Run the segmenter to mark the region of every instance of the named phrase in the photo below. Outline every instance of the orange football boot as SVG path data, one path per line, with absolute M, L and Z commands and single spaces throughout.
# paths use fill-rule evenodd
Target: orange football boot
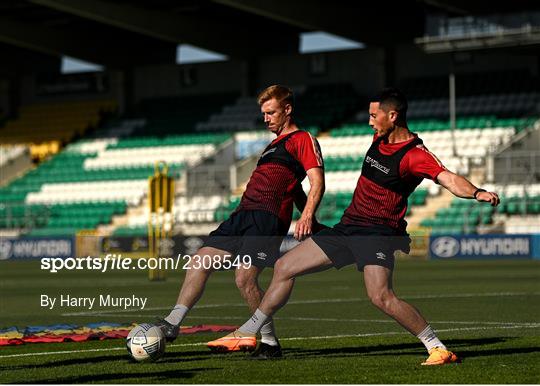
M 452 352 L 445 349 L 439 347 L 435 347 L 429 351 L 429 357 L 420 365 L 440 365 L 459 362 L 459 358 Z
M 252 334 L 243 333 L 237 330 L 223 337 L 207 343 L 207 347 L 213 351 L 218 352 L 252 351 L 256 349 L 257 341 L 256 336 Z

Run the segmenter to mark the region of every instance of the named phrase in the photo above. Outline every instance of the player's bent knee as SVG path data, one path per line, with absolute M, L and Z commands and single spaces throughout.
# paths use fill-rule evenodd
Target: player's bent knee
M 395 297 L 392 293 L 388 291 L 383 291 L 385 292 L 380 292 L 372 293 L 368 295 L 373 305 L 382 310 L 388 310 L 390 307 L 392 302 L 395 298 Z
M 295 273 L 290 263 L 284 259 L 278 259 L 274 266 L 274 270 L 273 279 L 280 280 L 288 280 L 294 278 L 295 274 Z
M 257 280 L 257 276 L 251 272 L 247 272 L 237 271 L 236 275 L 235 276 L 235 283 L 238 289 L 243 290 L 247 290 L 253 288 L 257 288 L 258 286 Z

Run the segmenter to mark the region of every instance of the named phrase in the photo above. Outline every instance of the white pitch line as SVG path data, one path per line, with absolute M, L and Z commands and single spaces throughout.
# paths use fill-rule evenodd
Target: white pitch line
M 396 323 L 396 321 L 391 319 L 368 319 L 346 318 L 328 318 L 306 317 L 273 317 L 274 320 L 312 321 L 331 322 L 348 322 L 371 323 Z M 536 325 L 538 322 L 507 322 L 485 321 L 464 321 L 430 320 L 430 324 L 447 324 L 478 325 L 493 325 L 497 326 L 501 325 L 518 326 L 523 326 Z M 240 319 L 245 320 L 246 316 L 213 316 L 209 315 L 205 316 L 199 315 L 195 316 L 190 314 L 189 318 L 206 319 L 218 318 L 219 319 L 228 319 L 235 320 Z M 142 317 L 147 317 L 147 315 L 139 315 Z
M 58 351 L 48 352 L 26 353 L 20 354 L 16 354 L 4 355 L 0 356 L 0 359 L 5 358 L 21 357 L 32 356 L 55 355 L 78 353 L 93 352 L 118 351 L 122 350 L 126 350 L 126 347 L 112 347 L 114 348 L 102 349 L 97 349 L 75 350 Z M 207 344 L 203 342 L 199 342 L 199 343 L 168 345 L 170 347 L 176 347 L 183 346 L 181 347 L 193 346 L 197 346 Z
M 329 322 L 348 322 L 371 323 L 396 323 L 396 321 L 389 319 L 368 319 L 346 318 L 327 318 L 305 317 L 273 317 L 274 320 L 312 321 Z M 536 324 L 536 322 L 514 322 L 480 321 L 451 321 L 443 320 L 439 321 L 435 320 L 430 320 L 430 324 L 450 324 L 473 325 L 495 325 L 528 326 L 532 324 Z M 190 315 L 189 319 L 209 319 L 232 320 L 245 320 L 246 316 L 232 316 L 228 315 L 224 316 L 208 315 Z M 114 318 L 128 318 L 133 319 L 134 317 L 147 318 L 150 316 L 146 314 L 115 314 Z M 96 314 L 93 316 L 111 316 L 103 312 L 103 314 Z
M 426 295 L 408 295 L 398 296 L 402 299 L 411 299 L 416 300 L 427 299 L 450 298 L 466 298 L 483 297 L 516 296 L 535 296 L 540 295 L 540 292 L 494 292 L 492 293 L 476 293 L 448 294 Z M 328 303 L 341 303 L 365 301 L 369 301 L 369 299 L 365 297 L 363 298 L 354 298 L 318 299 L 290 301 L 286 304 L 293 305 Z M 105 310 L 87 311 L 64 313 L 60 315 L 64 316 L 89 316 L 97 314 L 102 315 L 129 312 L 141 311 L 141 308 L 130 308 L 132 309 L 118 310 Z M 215 308 L 224 307 L 245 307 L 247 303 L 221 303 L 217 304 L 205 304 L 196 306 L 197 309 Z M 152 311 L 170 310 L 170 307 L 149 307 L 143 310 Z
M 315 340 L 337 338 L 342 338 L 365 337 L 373 336 L 396 335 L 400 335 L 404 334 L 408 335 L 411 333 L 404 331 L 399 332 L 370 333 L 360 334 L 346 334 L 342 335 L 322 336 L 304 337 L 300 337 L 280 338 L 280 341 L 307 340 Z M 485 330 L 504 329 L 527 328 L 535 328 L 540 327 L 540 323 L 524 326 L 504 326 L 482 327 L 457 328 L 447 329 L 437 329 L 436 332 L 448 332 L 468 330 L 468 331 L 477 330 Z
M 296 317 L 277 317 L 276 319 L 306 321 L 313 321 L 336 322 L 343 322 L 380 323 L 396 323 L 396 320 L 384 319 L 351 319 L 329 318 Z M 538 324 L 533 322 L 504 322 L 482 321 L 436 321 L 430 320 L 430 323 L 441 324 L 465 324 L 463 325 L 474 324 L 494 325 L 527 326 L 533 324 Z
M 333 335 L 321 336 L 293 337 L 280 338 L 280 341 L 315 340 L 345 338 L 352 338 L 378 336 L 403 335 L 409 335 L 409 333 L 405 331 L 400 331 L 398 332 L 387 332 L 375 333 L 353 334 Z M 35 356 L 54 355 L 91 352 L 103 352 L 125 350 L 125 347 L 112 347 L 114 348 L 100 349 L 73 350 L 46 352 L 0 355 L 0 359 L 5 358 L 9 358 Z M 438 329 L 437 332 L 444 332 L 463 331 L 504 329 L 535 328 L 540 327 L 540 323 L 523 326 L 503 326 L 481 327 L 458 328 L 444 329 Z M 206 345 L 206 342 L 199 342 L 197 343 L 176 344 L 168 345 L 170 347 L 189 347 Z

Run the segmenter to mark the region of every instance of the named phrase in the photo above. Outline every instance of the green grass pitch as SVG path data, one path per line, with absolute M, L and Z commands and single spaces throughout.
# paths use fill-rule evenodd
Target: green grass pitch
M 418 307 L 439 333 L 440 338 L 463 359 L 461 364 L 427 368 L 419 365 L 426 356 L 423 346 L 392 320 L 373 307 L 366 298 L 361 274 L 351 267 L 340 271 L 332 270 L 299 278 L 290 301 L 276 316 L 277 329 L 284 351 L 284 359 L 272 361 L 250 361 L 244 353 L 228 354 L 211 354 L 203 343 L 222 334 L 204 334 L 184 336 L 167 346 L 166 355 L 155 363 L 131 363 L 122 340 L 94 341 L 82 343 L 27 344 L 0 348 L 0 383 L 368 383 L 540 383 L 540 261 L 442 261 L 397 261 L 395 275 L 395 289 L 398 294 Z M 183 272 L 170 272 L 166 282 L 148 282 L 145 272 L 137 271 L 101 273 L 84 271 L 52 273 L 39 270 L 39 261 L 24 262 L 4 261 L 0 263 L 1 304 L 0 327 L 65 323 L 80 324 L 103 321 L 124 323 L 149 321 L 166 314 L 175 301 Z M 210 279 L 205 296 L 185 321 L 185 325 L 204 324 L 240 325 L 250 314 L 235 287 L 232 272 L 218 272 Z M 100 294 L 147 296 L 149 301 L 145 310 L 102 309 L 90 310 L 65 308 L 46 310 L 39 306 L 39 294 L 85 296 Z M 269 269 L 263 276 L 263 286 L 267 285 L 272 273 Z

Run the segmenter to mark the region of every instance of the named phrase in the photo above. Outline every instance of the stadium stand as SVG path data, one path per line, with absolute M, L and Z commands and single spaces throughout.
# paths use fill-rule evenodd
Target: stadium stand
M 219 144 L 231 137 L 229 135 L 217 134 L 188 134 L 163 137 L 99 138 L 81 140 L 67 146 L 65 150 L 40 165 L 4 188 L 0 192 L 1 201 L 9 204 L 2 208 L 3 221 L 0 227 L 7 228 L 25 227 L 31 230 L 29 234 L 34 236 L 43 235 L 73 234 L 82 229 L 95 229 L 101 224 L 110 223 L 113 216 L 125 213 L 129 205 L 136 206 L 141 204 L 147 190 L 148 179 L 154 172 L 155 162 L 164 160 L 169 164 L 169 174 L 178 177 L 185 165 L 191 165 L 211 156 Z M 114 132 L 114 126 L 107 131 Z
M 196 124 L 196 130 L 201 131 L 236 131 L 252 129 L 256 127 L 262 128 L 263 125 L 260 119 L 260 107 L 254 102 L 253 98 L 241 97 L 236 100 L 235 104 L 224 106 L 220 113 L 212 114 L 207 122 L 200 122 Z
M 312 130 L 327 129 L 342 122 L 350 116 L 356 109 L 358 105 L 359 97 L 350 84 L 330 84 L 326 85 L 311 86 L 307 87 L 304 93 L 299 94 L 296 100 L 296 118 L 300 126 L 307 130 Z
M 358 96 L 350 84 L 331 84 L 329 85 L 311 86 L 297 90 L 296 95 L 295 108 L 298 124 L 304 129 L 316 134 L 321 129 L 325 129 L 341 121 L 353 112 L 357 105 Z M 211 115 L 208 121 L 197 123 L 196 129 L 202 131 L 236 131 L 260 129 L 264 129 L 264 125 L 261 119 L 260 109 L 253 97 L 239 97 L 233 105 L 224 106 L 220 113 Z
M 502 146 L 509 144 L 516 135 L 540 122 L 535 110 L 540 104 L 539 79 L 525 71 L 507 71 L 465 74 L 457 76 L 456 131 L 451 131 L 449 122 L 448 81 L 448 77 L 429 77 L 405 79 L 400 86 L 409 97 L 408 123 L 412 131 L 419 133 L 428 149 L 434 153 L 449 170 L 469 176 L 473 169 L 479 169 L 482 181 L 486 178 L 485 167 L 486 157 Z M 367 124 L 369 118 L 366 109 L 357 112 L 353 119 L 331 130 L 329 138 L 319 138 L 325 159 L 327 174 L 327 192 L 338 191 L 351 191 L 355 186 L 349 181 L 358 176 L 363 154 L 371 142 L 374 133 Z M 449 233 L 453 234 L 476 233 L 480 227 L 494 224 L 493 218 L 500 212 L 510 211 L 514 214 L 518 213 L 517 196 L 512 194 L 508 198 L 507 205 L 503 204 L 496 212 L 489 208 L 483 208 L 471 201 L 444 199 L 432 208 L 432 213 L 419 221 L 420 228 L 411 230 L 424 232 L 423 228 L 428 228 L 435 234 Z M 427 198 L 438 196 L 440 189 L 439 185 L 423 182 L 428 190 Z M 528 203 L 521 205 L 521 215 L 537 206 L 533 197 Z M 507 198 L 505 194 L 509 188 L 504 185 L 494 186 L 504 193 L 503 200 Z M 525 185 L 519 185 L 518 189 L 525 191 Z
M 224 197 L 217 195 L 209 196 L 194 196 L 190 197 L 182 196 L 177 197 L 174 203 L 174 214 L 176 222 L 181 224 L 198 223 L 213 223 L 217 218 L 217 213 L 224 201 Z M 143 234 L 147 231 L 146 226 L 149 216 L 149 210 L 146 205 L 143 210 L 136 215 L 129 217 L 127 226 L 117 229 L 120 233 Z M 237 198 L 232 200 L 237 204 L 240 200 Z M 226 215 L 227 217 L 234 208 L 234 206 Z
M 491 97 L 491 99 L 496 100 L 495 96 L 510 93 L 519 93 L 538 92 L 540 84 L 539 79 L 530 72 L 525 70 L 507 70 L 503 71 L 490 71 L 474 72 L 456 75 L 456 87 L 459 96 L 487 95 Z M 414 100 L 438 98 L 447 98 L 448 94 L 448 76 L 421 76 L 423 77 L 407 78 L 402 80 L 399 86 L 408 96 L 410 100 Z M 526 113 L 530 107 L 526 105 L 523 109 Z M 433 115 L 432 111 L 429 115 Z
M 511 229 L 516 227 L 514 223 L 516 218 L 523 219 L 523 216 L 536 215 L 540 214 L 540 184 L 524 185 L 515 184 L 513 185 L 503 185 L 485 184 L 485 188 L 489 190 L 500 192 L 501 204 L 497 209 L 489 206 L 481 205 L 474 201 L 454 199 L 448 208 L 442 208 L 438 210 L 434 218 L 428 218 L 422 221 L 423 226 L 432 228 L 432 234 L 454 234 L 475 233 L 477 225 L 485 225 L 510 221 L 507 224 L 507 228 L 509 224 Z M 533 231 L 528 227 L 533 225 L 534 216 L 530 216 L 531 223 L 519 224 L 518 228 L 525 228 L 525 231 Z M 537 231 L 539 222 L 536 222 L 535 228 Z
M 17 119 L 8 120 L 4 127 L 0 128 L 0 133 L 3 143 L 24 144 L 30 144 L 32 157 L 41 161 L 50 154 L 54 154 L 60 150 L 62 144 L 66 144 L 77 138 L 82 137 L 88 129 L 97 127 L 104 114 L 116 111 L 117 103 L 111 100 L 90 100 L 88 101 L 81 101 L 50 103 L 38 103 L 20 107 Z
M 143 199 L 145 190 L 141 180 L 152 174 L 152 165 L 157 159 L 165 161 L 176 171 L 211 157 L 217 146 L 230 138 L 231 134 L 189 134 L 194 130 L 232 130 L 244 127 L 253 128 L 260 116 L 260 110 L 252 98 L 238 98 L 234 105 L 224 105 L 221 115 L 209 114 L 231 96 L 205 97 L 206 109 L 195 109 L 195 104 L 200 105 L 203 98 L 163 98 L 142 101 L 137 112 L 127 119 L 112 119 L 94 134 L 94 139 L 82 140 L 68 146 L 64 152 L 40 167 L 31 180 L 34 184 L 34 190 L 26 196 L 26 202 L 34 204 L 74 203 L 78 201 L 99 200 L 106 202 L 122 202 L 141 207 L 137 214 L 128 216 L 127 223 L 114 230 L 114 235 L 143 235 L 147 232 L 148 210 Z M 178 223 L 196 223 L 213 222 L 217 216 L 215 212 L 226 198 L 218 196 L 206 197 L 189 197 L 181 196 L 176 199 L 175 216 Z M 341 103 L 340 107 L 332 110 L 332 118 L 316 118 L 314 122 L 320 122 L 342 116 L 355 105 L 355 99 L 350 99 L 348 103 L 342 103 L 345 95 L 352 95 L 352 88 L 339 85 L 331 85 L 326 87 L 316 87 L 312 95 L 307 92 L 302 96 L 305 104 L 316 103 L 315 107 L 331 102 L 336 106 Z M 236 150 L 238 160 L 258 153 L 273 136 L 265 131 L 233 132 L 237 145 Z M 111 221 L 111 216 L 101 215 L 100 220 L 81 224 L 75 223 L 75 229 L 92 228 Z M 72 231 L 69 221 L 60 219 L 47 223 L 48 228 Z M 211 117 L 201 123 L 193 124 L 205 114 Z M 55 184 L 44 184 L 38 188 L 37 184 L 47 181 Z M 125 138 L 111 137 L 114 135 L 130 136 Z M 61 164 L 70 166 L 60 168 Z M 242 126 L 241 122 L 246 122 L 246 126 Z M 109 137 L 104 139 L 97 136 Z M 247 119 L 251 115 L 252 121 Z
M 223 106 L 231 103 L 237 97 L 233 94 L 213 94 L 209 95 L 204 95 L 177 97 L 166 97 L 147 99 L 140 102 L 132 114 L 132 118 L 144 119 L 144 125 L 137 127 L 131 134 L 135 136 L 165 136 L 175 134 L 183 134 L 199 130 L 200 126 L 200 122 L 206 121 L 210 117 L 220 111 Z
M 539 229 L 540 219 L 539 214 L 534 216 L 511 216 L 505 219 L 504 228 L 504 232 L 508 234 L 528 234 L 537 233 Z
M 275 136 L 267 130 L 261 131 L 257 130 L 255 131 L 241 131 L 234 134 L 234 138 L 236 143 L 236 155 L 238 159 L 243 159 L 256 154 L 259 154 Z
M 147 189 L 147 180 L 154 172 L 154 166 L 157 161 L 167 161 L 170 175 L 178 177 L 182 169 L 211 156 L 219 144 L 231 137 L 227 134 L 188 134 L 194 131 L 195 123 L 206 118 L 212 112 L 231 99 L 231 94 L 199 97 L 170 97 L 143 100 L 138 106 L 137 113 L 127 118 L 112 118 L 85 138 L 71 143 L 60 153 L 46 160 L 20 178 L 0 189 L 0 200 L 3 204 L 1 228 L 22 228 L 34 236 L 43 235 L 73 234 L 82 229 L 95 229 L 101 224 L 111 223 L 112 216 L 125 213 L 129 205 L 140 205 Z M 90 128 L 97 126 L 103 113 L 113 111 L 116 105 L 109 101 L 92 101 L 33 105 L 21 107 L 19 120 L 10 121 L 0 132 L 12 141 L 18 142 L 35 141 L 52 141 L 59 148 L 62 143 L 78 138 Z M 38 159 L 44 158 L 52 152 L 44 152 Z M 35 131 L 36 127 L 43 128 L 38 136 Z
M 274 135 L 261 129 L 260 110 L 252 98 L 223 94 L 213 96 L 156 98 L 143 100 L 136 109 L 123 117 L 113 117 L 87 136 L 68 145 L 61 153 L 42 163 L 35 169 L 0 190 L 0 198 L 8 204 L 3 207 L 2 228 L 24 228 L 31 235 L 72 234 L 82 229 L 94 229 L 112 222 L 114 216 L 123 216 L 123 221 L 115 222 L 110 231 L 117 236 L 146 235 L 149 215 L 146 202 L 147 178 L 153 174 L 154 163 L 158 160 L 167 161 L 172 175 L 179 177 L 184 169 L 212 157 L 219 145 L 232 138 L 235 142 L 236 160 L 257 156 Z M 326 224 L 336 223 L 349 203 L 359 175 L 365 153 L 373 139 L 373 131 L 368 125 L 365 111 L 356 112 L 360 98 L 349 85 L 332 84 L 324 86 L 310 86 L 300 91 L 297 100 L 298 122 L 317 136 L 326 162 L 326 192 L 318 214 L 319 220 Z M 410 119 L 410 128 L 421 135 L 426 145 L 449 169 L 468 176 L 473 168 L 482 168 L 486 156 L 499 146 L 508 143 L 514 135 L 535 122 L 535 117 L 523 117 L 516 108 L 509 114 L 496 115 L 474 110 L 468 115 L 460 115 L 456 123 L 456 131 L 452 133 L 447 120 L 440 119 L 439 109 L 418 100 L 411 100 L 411 114 L 420 118 Z M 420 230 L 427 228 L 435 234 L 442 233 L 460 234 L 477 232 L 477 227 L 489 226 L 500 222 L 502 217 L 517 214 L 537 214 L 539 206 L 535 191 L 525 194 L 532 198 L 525 204 L 517 204 L 517 195 L 510 194 L 506 203 L 497 211 L 479 206 L 470 201 L 444 200 L 419 222 Z M 174 208 L 176 224 L 203 224 L 223 221 L 237 205 L 242 191 L 241 185 L 229 196 L 189 196 L 184 193 L 177 196 Z M 408 215 L 425 206 L 430 198 L 438 197 L 441 187 L 425 180 L 410 199 Z M 499 101 L 498 96 L 485 95 L 478 101 L 468 100 L 474 97 L 474 84 L 457 103 L 464 106 L 483 104 L 487 101 Z M 530 78 L 520 93 L 507 94 L 521 103 L 539 97 L 530 88 Z M 419 98 L 429 96 L 419 86 L 430 79 L 411 83 L 419 88 L 411 93 Z M 438 88 L 429 89 L 431 97 L 438 97 Z M 296 210 L 292 219 L 298 219 L 300 214 Z M 502 89 L 486 87 L 496 93 Z M 309 189 L 307 179 L 303 189 Z M 75 130 L 71 136 L 79 135 Z

